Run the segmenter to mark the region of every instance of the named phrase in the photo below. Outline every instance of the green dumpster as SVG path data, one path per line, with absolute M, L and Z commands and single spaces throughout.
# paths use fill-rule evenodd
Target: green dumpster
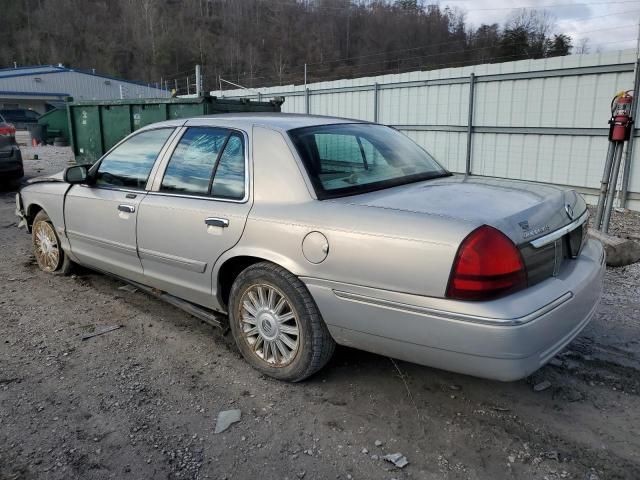
M 46 136 L 45 140 L 47 144 L 52 144 L 56 138 L 62 138 L 68 142 L 70 140 L 69 129 L 69 124 L 66 109 L 53 109 L 40 116 L 38 119 L 38 124 L 45 126 Z
M 263 102 L 250 101 L 246 99 L 222 99 L 214 97 L 190 98 L 134 99 L 71 102 L 67 106 L 67 116 L 69 137 L 77 164 L 92 164 L 111 148 L 131 132 L 150 124 L 160 121 L 206 115 L 237 112 L 279 112 L 283 101 L 280 99 Z

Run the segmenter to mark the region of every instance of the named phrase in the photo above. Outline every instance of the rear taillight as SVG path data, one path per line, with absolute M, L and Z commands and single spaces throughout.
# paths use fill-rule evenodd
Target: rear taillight
M 1 123 L 3 124 L 0 124 L 0 136 L 15 136 L 16 129 L 13 125 L 5 123 Z
M 451 273 L 447 290 L 447 297 L 462 300 L 488 300 L 527 287 L 527 278 L 523 260 L 519 251 L 513 242 L 497 229 L 485 225 L 475 230 L 465 238 L 458 250 Z

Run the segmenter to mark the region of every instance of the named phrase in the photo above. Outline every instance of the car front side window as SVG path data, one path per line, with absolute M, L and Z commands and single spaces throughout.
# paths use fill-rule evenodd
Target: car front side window
M 167 140 L 174 130 L 173 128 L 162 128 L 145 131 L 135 135 L 119 145 L 103 158 L 96 172 L 95 181 L 96 186 L 105 186 L 138 189 L 144 189 L 155 161 Z

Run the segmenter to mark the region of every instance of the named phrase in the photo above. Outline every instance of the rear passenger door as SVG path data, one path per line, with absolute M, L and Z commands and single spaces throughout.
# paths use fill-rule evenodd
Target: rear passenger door
M 181 298 L 212 308 L 218 305 L 212 294 L 212 268 L 219 256 L 239 241 L 251 206 L 249 191 L 249 167 L 246 135 L 241 131 L 209 127 L 187 127 L 171 155 L 160 167 L 150 191 L 140 204 L 137 222 L 138 251 L 142 264 L 146 284 L 161 289 Z

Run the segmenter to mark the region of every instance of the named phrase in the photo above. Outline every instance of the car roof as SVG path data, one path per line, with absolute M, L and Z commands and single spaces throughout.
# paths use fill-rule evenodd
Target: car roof
M 194 117 L 185 119 L 166 121 L 147 126 L 154 128 L 165 126 L 178 126 L 183 125 L 194 126 L 198 125 L 203 126 L 217 126 L 244 129 L 249 129 L 255 125 L 266 126 L 278 130 L 286 131 L 298 128 L 321 125 L 348 123 L 366 123 L 361 120 L 349 119 L 336 117 L 313 115 L 272 112 L 266 113 L 234 113 L 218 114 Z

